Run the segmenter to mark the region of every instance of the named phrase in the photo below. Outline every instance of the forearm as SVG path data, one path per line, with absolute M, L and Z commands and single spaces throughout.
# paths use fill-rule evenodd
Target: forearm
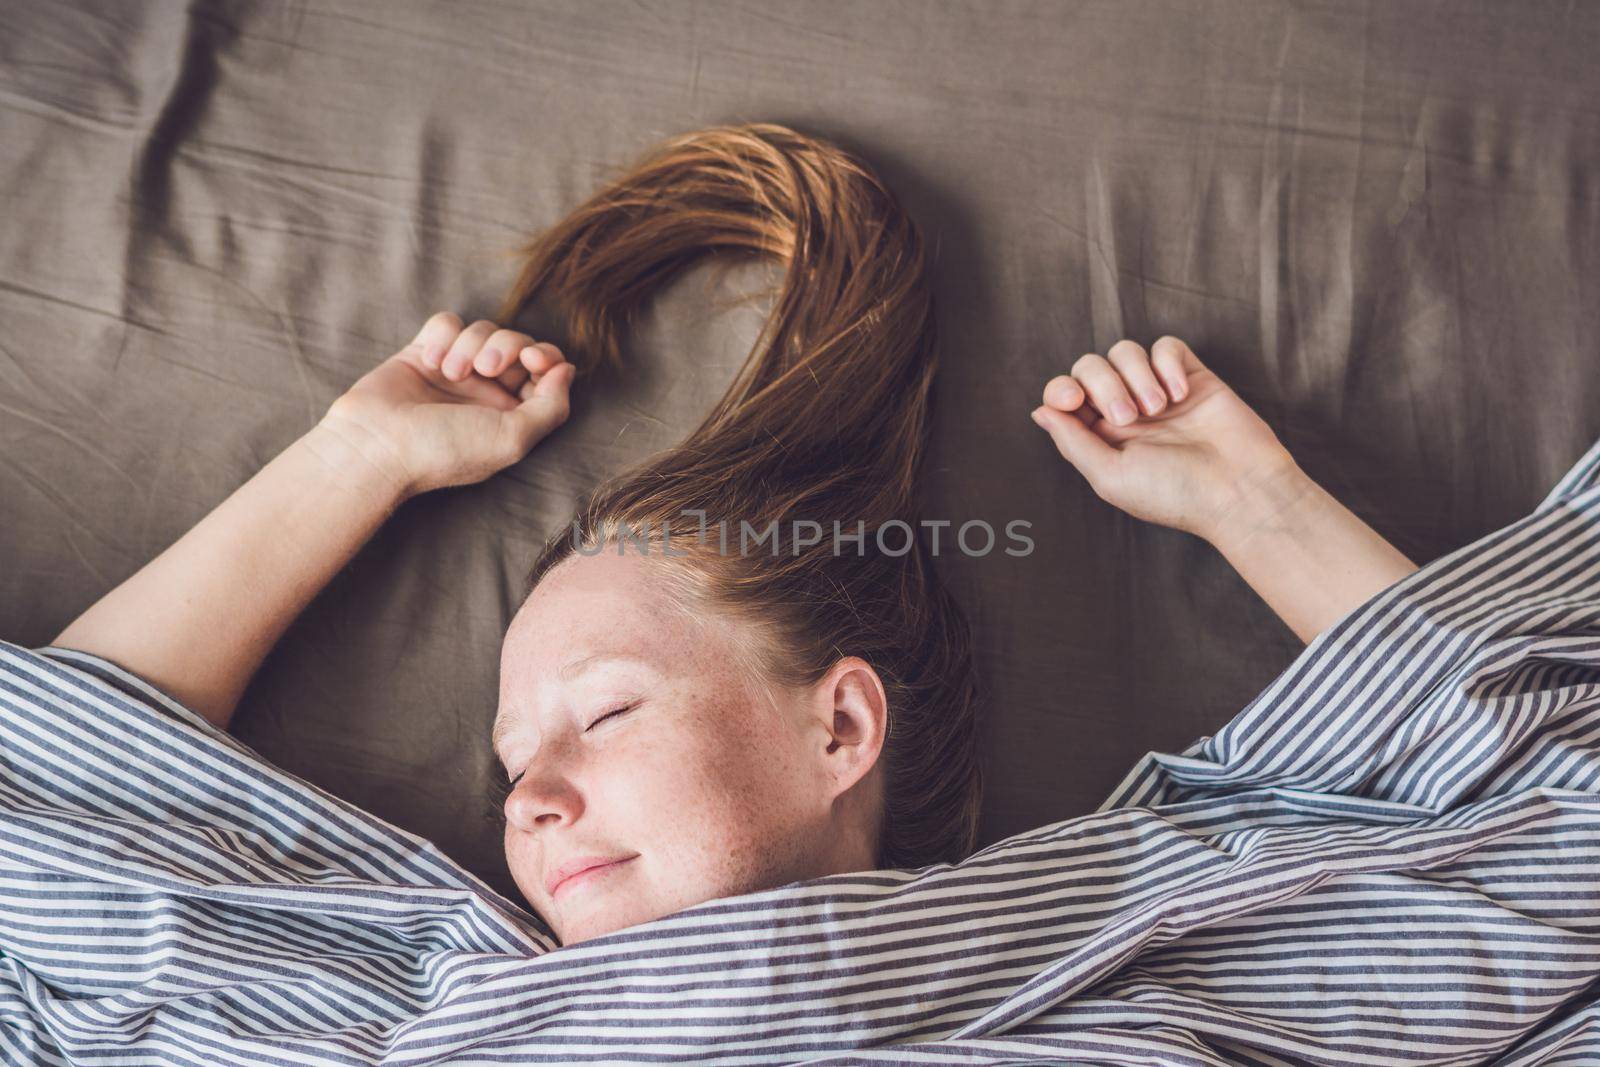
M 1383 589 L 1419 568 L 1294 464 L 1289 466 L 1279 476 L 1252 488 L 1248 497 L 1230 511 L 1208 539 L 1283 621 L 1307 644 L 1333 623 Z
M 321 423 L 277 456 L 170 547 L 88 609 L 51 643 L 100 655 L 139 676 L 225 730 L 249 680 L 289 624 L 404 500 L 405 493 L 365 460 L 348 439 Z

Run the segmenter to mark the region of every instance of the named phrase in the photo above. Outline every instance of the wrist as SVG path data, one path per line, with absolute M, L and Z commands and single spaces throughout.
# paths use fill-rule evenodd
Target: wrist
M 314 457 L 336 487 L 379 502 L 392 509 L 416 494 L 415 490 L 401 468 L 398 454 L 386 443 L 358 422 L 329 413 L 297 442 L 306 451 Z
M 1202 537 L 1225 555 L 1235 553 L 1263 531 L 1286 528 L 1294 523 L 1294 517 L 1317 505 L 1320 486 L 1301 469 L 1285 449 L 1282 454 L 1230 479 L 1218 505 L 1200 532 Z

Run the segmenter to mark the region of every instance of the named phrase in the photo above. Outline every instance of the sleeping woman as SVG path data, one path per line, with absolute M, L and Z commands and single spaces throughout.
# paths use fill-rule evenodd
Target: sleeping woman
M 916 522 L 936 363 L 934 325 L 922 249 L 911 220 L 867 170 L 830 146 L 770 126 L 699 133 L 668 145 L 531 244 L 499 321 L 510 322 L 536 297 L 551 298 L 571 323 L 570 346 L 597 365 L 619 359 L 618 325 L 681 267 L 709 252 L 773 255 L 790 265 L 766 334 L 723 399 L 688 440 L 590 493 L 572 523 L 549 537 L 503 642 L 493 748 L 506 773 L 504 852 L 517 887 L 567 946 L 717 898 L 840 872 L 955 862 L 972 852 L 979 813 L 978 704 L 968 627 L 921 544 L 881 551 L 873 531 L 892 518 Z M 283 629 L 401 501 L 428 490 L 478 481 L 519 460 L 566 420 L 576 368 L 557 346 L 492 322 L 442 313 L 333 403 L 323 420 L 170 548 L 68 626 L 52 643 L 110 658 L 225 728 L 248 680 Z M 1312 481 L 1258 416 L 1180 339 L 1166 335 L 1147 348 L 1131 339 L 1079 358 L 1046 384 L 1033 418 L 1100 496 L 1137 517 L 1193 533 L 1216 546 L 1303 640 L 1416 567 Z M 741 521 L 759 534 L 775 521 L 780 538 L 740 550 Z
M 968 626 L 922 539 L 875 536 L 892 521 L 919 526 L 937 341 L 923 245 L 910 219 L 866 165 L 826 142 L 761 124 L 707 129 L 668 141 L 523 249 L 523 268 L 494 321 L 433 314 L 408 344 L 355 382 L 314 426 L 171 547 L 69 625 L 42 654 L 0 643 L 0 793 L 15 798 L 0 871 L 0 1049 L 94 1048 L 107 1031 L 146 1031 L 150 1006 L 174 997 L 162 1036 L 227 1033 L 230 1062 L 453 1062 L 630 1058 L 749 1063 L 876 1049 L 893 1060 L 1216 1063 L 1547 1063 L 1600 1043 L 1600 919 L 1600 442 L 1527 517 L 1420 569 L 1306 476 L 1266 423 L 1179 337 L 1124 341 L 1062 363 L 1029 415 L 1106 502 L 1212 543 L 1308 646 L 1299 659 L 1230 723 L 1182 753 L 1148 755 L 1100 809 L 974 850 L 980 795 L 978 695 Z M 485 888 L 420 841 L 268 766 L 223 732 L 252 673 L 291 620 L 404 499 L 479 480 L 519 461 L 567 420 L 574 379 L 619 360 L 629 318 L 685 266 L 711 253 L 766 257 L 786 268 L 764 331 L 724 396 L 685 441 L 598 485 L 538 553 L 502 645 L 493 747 L 505 773 L 504 856 L 531 913 Z M 560 347 L 509 327 L 538 298 L 568 324 Z M 57 952 L 56 931 L 87 923 L 114 947 Z M 109 750 L 129 762 L 112 776 L 89 774 Z

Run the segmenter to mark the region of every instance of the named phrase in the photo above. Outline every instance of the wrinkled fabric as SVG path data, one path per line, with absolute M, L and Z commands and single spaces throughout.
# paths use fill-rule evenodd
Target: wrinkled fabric
M 501 252 L 556 223 L 621 167 L 665 138 L 721 122 L 778 121 L 858 153 L 904 201 L 926 238 L 941 340 L 926 519 L 990 523 L 999 547 L 981 558 L 946 549 L 935 561 L 972 619 L 987 781 L 980 845 L 1095 809 L 1137 759 L 1214 732 L 1298 656 L 1304 646 L 1209 544 L 1139 521 L 1102 502 L 1028 417 L 1049 378 L 1120 340 L 1180 336 L 1274 428 L 1307 472 L 1414 561 L 1425 562 L 1522 516 L 1600 432 L 1600 5 L 1546 0 L 1408 0 L 1403 3 L 1125 0 L 748 0 L 716 4 L 639 0 L 36 0 L 0 4 L 0 638 L 38 648 L 227 498 L 438 310 L 491 317 L 518 266 Z M 772 279 L 707 269 L 668 287 L 625 338 L 624 373 L 577 383 L 571 419 L 520 463 L 486 481 L 409 500 L 288 629 L 244 694 L 231 728 L 269 760 L 430 841 L 509 898 L 518 898 L 502 858 L 502 770 L 489 749 L 501 644 L 538 544 L 565 525 L 581 492 L 685 436 L 712 409 L 758 335 L 767 303 L 733 304 Z M 541 340 L 566 341 L 561 316 L 537 308 L 516 325 Z M 1027 521 L 1032 553 L 1004 555 L 1011 521 Z
M 0 1053 L 28 1064 L 453 1064 L 675 1061 L 707 1064 L 909 1062 L 1248 1064 L 1543 1064 L 1593 1062 L 1600 1045 L 1600 439 L 1529 514 L 1420 568 L 1341 617 L 1224 727 L 1177 754 L 1148 754 L 1098 811 L 1007 838 L 954 865 L 841 874 L 716 901 L 569 947 L 557 947 L 543 924 L 418 838 L 286 772 L 115 663 L 77 651 L 0 643 Z

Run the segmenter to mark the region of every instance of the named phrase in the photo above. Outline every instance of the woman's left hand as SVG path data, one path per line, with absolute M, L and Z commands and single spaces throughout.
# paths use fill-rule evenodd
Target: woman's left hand
M 1308 480 L 1271 428 L 1180 339 L 1168 335 L 1157 340 L 1148 351 L 1134 340 L 1122 339 L 1104 355 L 1090 352 L 1047 382 L 1033 420 L 1050 434 L 1059 453 L 1083 474 L 1099 497 L 1140 519 L 1190 532 L 1216 544 L 1237 525 L 1240 516 L 1254 517 L 1258 500 L 1297 496 Z
M 402 496 L 481 481 L 520 460 L 532 447 L 566 421 L 570 408 L 569 388 L 576 370 L 555 346 L 482 319 L 465 328 L 454 312 L 439 312 L 429 319 L 411 343 L 363 376 L 332 404 L 322 422 L 392 480 Z

